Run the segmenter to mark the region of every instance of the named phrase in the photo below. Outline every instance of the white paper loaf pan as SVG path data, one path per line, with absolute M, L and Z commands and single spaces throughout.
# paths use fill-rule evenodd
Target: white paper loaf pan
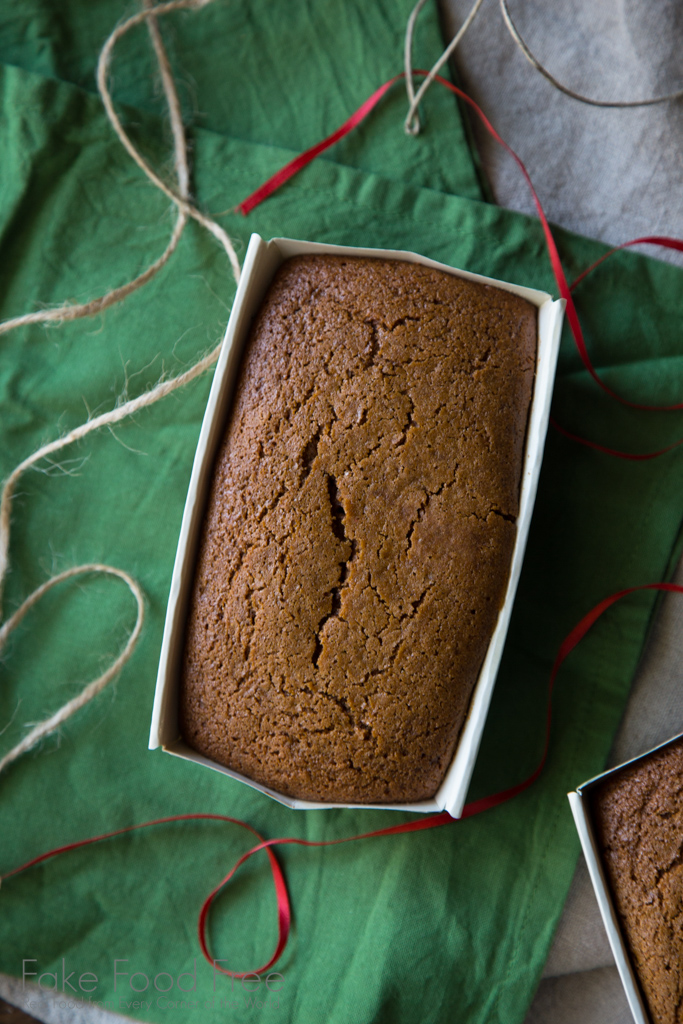
M 597 776 L 580 785 L 577 790 L 568 794 L 570 805 L 604 925 L 634 1021 L 638 1024 L 652 1024 L 630 956 L 628 948 L 612 898 L 608 881 L 602 865 L 602 861 L 594 829 L 590 808 L 591 793 L 607 779 L 681 738 L 679 734 L 652 749 Z
M 353 806 L 424 812 L 446 810 L 456 818 L 461 815 L 488 711 L 519 577 L 536 493 L 546 433 L 565 302 L 553 300 L 547 293 L 460 271 L 410 252 L 327 245 L 289 239 L 274 239 L 266 242 L 254 233 L 251 238 L 216 371 L 198 443 L 183 517 L 168 603 L 155 696 L 149 746 L 207 766 L 242 782 L 292 808 L 322 808 Z M 536 374 L 526 442 L 517 533 L 506 598 L 474 691 L 470 708 L 452 762 L 442 785 L 433 799 L 412 804 L 350 805 L 311 802 L 283 796 L 195 753 L 180 737 L 178 721 L 179 666 L 182 655 L 187 608 L 201 526 L 215 455 L 224 431 L 242 351 L 253 318 L 279 265 L 287 258 L 302 254 L 329 254 L 399 259 L 428 266 L 472 280 L 494 285 L 521 296 L 538 307 L 538 344 Z

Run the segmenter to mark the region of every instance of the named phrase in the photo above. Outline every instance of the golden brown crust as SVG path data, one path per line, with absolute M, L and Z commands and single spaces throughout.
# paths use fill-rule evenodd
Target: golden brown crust
M 434 795 L 450 762 L 505 591 L 514 540 L 526 422 L 535 366 L 536 308 L 510 293 L 406 262 L 322 256 L 292 258 L 281 267 L 252 330 L 227 431 L 216 462 L 189 617 L 181 697 L 181 728 L 192 748 L 282 793 L 306 799 L 360 803 L 417 801 Z
M 591 801 L 594 822 L 604 864 L 617 911 L 653 1024 L 681 1024 L 683 1020 L 683 805 L 683 740 L 679 740 L 606 780 L 595 792 Z

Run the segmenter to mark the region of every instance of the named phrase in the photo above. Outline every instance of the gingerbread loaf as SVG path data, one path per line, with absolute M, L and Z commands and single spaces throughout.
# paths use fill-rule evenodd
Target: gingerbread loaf
M 608 777 L 592 794 L 591 809 L 603 865 L 634 968 L 653 1024 L 683 1024 L 683 742 L 682 738 Z
M 537 329 L 537 307 L 507 291 L 404 261 L 316 255 L 290 258 L 280 268 L 253 324 L 210 490 L 189 610 L 180 691 L 180 727 L 188 744 L 203 755 L 281 793 L 309 800 L 350 803 L 414 802 L 433 797 L 449 766 L 506 590 L 516 530 L 526 426 L 534 376 Z

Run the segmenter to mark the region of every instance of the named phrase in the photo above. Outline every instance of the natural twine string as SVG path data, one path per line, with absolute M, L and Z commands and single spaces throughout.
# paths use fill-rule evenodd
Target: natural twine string
M 219 346 L 179 376 L 160 383 L 150 390 L 110 411 L 87 421 L 62 436 L 46 444 L 22 461 L 12 472 L 4 484 L 0 501 L 0 599 L 9 564 L 9 550 L 11 505 L 17 483 L 25 471 L 49 456 L 104 426 L 110 426 L 155 403 L 191 381 L 211 367 L 218 358 Z
M 113 50 L 119 39 L 134 27 L 144 21 L 154 21 L 160 15 L 183 9 L 202 9 L 214 0 L 170 0 L 165 3 L 148 7 L 130 18 L 115 29 L 105 43 L 99 58 L 97 72 L 97 84 L 106 113 L 120 141 L 131 157 L 153 184 L 175 204 L 179 212 L 194 219 L 214 236 L 224 248 L 230 260 L 235 279 L 239 280 L 241 268 L 232 243 L 226 232 L 215 221 L 201 213 L 180 191 L 176 191 L 161 179 L 139 152 L 125 131 L 115 110 L 107 85 L 107 81 Z M 172 75 L 157 28 L 157 34 L 152 36 L 160 66 L 165 92 L 168 87 L 175 97 L 174 103 L 169 103 L 171 122 L 174 127 L 174 140 L 178 141 L 177 131 L 179 125 L 183 142 L 182 120 Z
M 588 97 L 572 90 L 561 83 L 550 73 L 532 53 L 513 22 L 509 9 L 507 0 L 499 0 L 501 12 L 505 23 L 511 36 L 529 63 L 538 71 L 557 89 L 571 98 L 588 105 L 609 108 L 634 108 L 648 106 L 676 100 L 683 97 L 683 88 L 665 95 L 637 100 L 623 101 L 601 100 Z
M 121 301 L 150 281 L 168 261 L 175 250 L 189 218 L 193 218 L 215 236 L 228 255 L 235 277 L 239 279 L 240 265 L 230 238 L 220 225 L 200 212 L 189 200 L 189 168 L 187 160 L 187 148 L 181 110 L 167 55 L 158 29 L 157 18 L 177 10 L 202 8 L 214 0 L 175 0 L 156 6 L 149 0 L 144 0 L 144 9 L 118 26 L 107 39 L 101 52 L 97 69 L 97 86 L 107 115 L 119 139 L 129 154 L 153 184 L 172 200 L 177 210 L 177 219 L 169 242 L 162 255 L 141 274 L 129 282 L 85 303 L 63 303 L 53 308 L 22 315 L 0 323 L 0 335 L 20 326 L 52 322 L 63 322 L 97 315 L 109 307 Z M 158 64 L 169 113 L 174 143 L 174 154 L 177 179 L 177 192 L 164 182 L 138 152 L 123 127 L 114 107 L 107 81 L 115 44 L 130 30 L 146 20 Z
M 64 303 L 55 307 L 22 315 L 12 319 L 0 322 L 0 336 L 20 326 L 53 322 L 60 323 L 97 315 L 109 307 L 121 301 L 150 281 L 167 262 L 175 250 L 187 222 L 186 216 L 179 212 L 170 240 L 162 255 L 141 274 L 131 281 L 99 297 L 82 304 Z
M 421 126 L 418 108 L 421 101 L 440 70 L 454 52 L 476 16 L 484 0 L 476 0 L 467 17 L 458 31 L 424 79 L 416 94 L 413 86 L 412 49 L 414 31 L 418 15 L 428 0 L 418 0 L 409 17 L 406 29 L 404 52 L 404 63 L 406 90 L 408 95 L 409 109 L 404 124 L 404 129 L 407 134 L 415 135 L 419 134 Z
M 409 17 L 406 28 L 404 52 L 404 63 L 406 87 L 409 108 L 404 124 L 405 134 L 418 135 L 421 128 L 418 106 L 441 68 L 453 53 L 470 27 L 482 4 L 482 0 L 476 0 L 465 21 L 424 80 L 416 94 L 413 86 L 412 45 L 416 21 L 427 0 L 418 0 Z M 585 104 L 605 108 L 634 108 L 654 105 L 683 98 L 683 88 L 665 95 L 637 100 L 624 101 L 595 99 L 581 94 L 564 85 L 551 74 L 533 54 L 517 28 L 511 16 L 507 0 L 499 0 L 500 10 L 505 24 L 513 40 L 529 63 L 539 72 L 559 91 L 571 98 Z
M 0 772 L 24 753 L 28 751 L 42 739 L 54 731 L 72 715 L 92 699 L 114 678 L 129 659 L 140 635 L 144 618 L 144 598 L 140 587 L 128 573 L 114 567 L 97 563 L 93 563 L 71 568 L 51 578 L 33 592 L 0 629 L 0 652 L 9 635 L 34 605 L 52 588 L 70 578 L 89 573 L 106 574 L 117 577 L 124 581 L 132 592 L 137 604 L 137 617 L 135 625 L 125 646 L 117 658 L 102 675 L 84 687 L 77 696 L 63 705 L 54 714 L 37 725 L 13 748 L 0 761 Z
M 200 9 L 213 0 L 174 0 L 154 7 L 152 0 L 143 0 L 143 10 L 117 27 L 105 42 L 98 64 L 97 83 L 106 113 L 121 143 L 154 185 L 172 200 L 177 210 L 177 218 L 169 244 L 161 257 L 133 281 L 85 304 L 65 304 L 53 309 L 18 317 L 0 324 L 0 334 L 29 323 L 71 320 L 95 315 L 143 286 L 160 270 L 174 252 L 189 218 L 193 218 L 214 235 L 228 255 L 235 278 L 239 279 L 240 265 L 231 240 L 221 227 L 194 207 L 189 198 L 189 170 L 186 139 L 179 100 L 169 62 L 158 27 L 157 17 L 182 9 Z M 147 24 L 158 65 L 172 128 L 177 191 L 167 185 L 141 156 L 124 130 L 114 108 L 107 82 L 114 46 L 127 32 L 143 22 Z M 115 576 L 126 582 L 136 599 L 138 610 L 137 621 L 121 654 L 103 674 L 84 688 L 80 694 L 34 728 L 0 760 L 0 771 L 38 743 L 87 703 L 114 678 L 129 659 L 138 640 L 144 619 L 143 593 L 134 579 L 121 569 L 96 563 L 71 568 L 53 577 L 31 594 L 0 629 L 0 647 L 29 610 L 53 587 L 78 574 L 103 573 Z M 149 391 L 95 418 L 91 418 L 65 435 L 46 444 L 23 460 L 11 473 L 4 483 L 0 500 L 0 617 L 4 582 L 8 571 L 12 500 L 18 482 L 24 472 L 49 456 L 104 426 L 110 426 L 155 403 L 202 374 L 217 361 L 220 345 L 179 376 L 159 383 Z

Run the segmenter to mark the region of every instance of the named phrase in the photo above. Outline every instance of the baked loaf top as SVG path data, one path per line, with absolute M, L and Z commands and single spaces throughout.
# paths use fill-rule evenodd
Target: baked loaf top
M 679 1024 L 683 1019 L 683 809 L 683 738 L 619 772 L 597 788 L 591 800 L 594 821 L 604 864 L 617 911 L 653 1024 Z
M 189 615 L 181 688 L 181 729 L 186 740 L 198 752 L 286 795 L 314 800 L 350 803 L 410 802 L 433 797 L 448 768 L 505 592 L 514 541 L 525 433 L 535 365 L 537 309 L 511 293 L 409 262 L 326 256 L 293 257 L 281 266 L 252 327 L 226 432 L 215 464 Z

